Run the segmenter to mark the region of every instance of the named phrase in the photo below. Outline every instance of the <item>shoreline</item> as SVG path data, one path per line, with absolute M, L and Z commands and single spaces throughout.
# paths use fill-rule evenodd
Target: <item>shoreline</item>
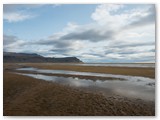
M 6 116 L 29 115 L 27 116 L 34 115 L 70 115 L 89 115 L 121 116 L 125 115 L 130 116 L 130 115 L 143 116 L 147 115 L 148 116 L 152 115 L 151 116 L 155 115 L 154 106 L 155 103 L 138 99 L 130 99 L 125 97 L 113 95 L 112 94 L 107 97 L 104 97 L 103 95 L 95 93 L 88 92 L 84 92 L 83 90 L 76 89 L 68 86 L 60 85 L 50 82 L 36 79 L 24 76 L 12 74 L 4 71 L 4 115 Z
M 17 62 L 17 64 L 13 63 L 4 63 L 3 67 L 8 69 L 8 68 L 13 69 L 24 67 L 33 67 L 41 69 L 45 69 L 58 70 L 67 70 L 81 72 L 86 72 L 103 73 L 119 75 L 124 75 L 137 76 L 144 77 L 155 78 L 155 68 L 140 68 L 134 67 L 136 68 L 132 67 L 119 67 L 103 66 L 77 66 L 71 65 L 65 64 L 67 65 L 61 64 L 48 65 L 44 63 L 38 64 L 40 63 L 20 63 L 20 66 Z
M 155 101 L 151 101 L 134 98 L 125 97 L 115 94 L 111 91 L 107 91 L 107 96 L 100 92 L 95 91 L 88 91 L 84 89 L 80 89 L 75 87 L 71 87 L 67 85 L 63 85 L 56 83 L 33 78 L 31 77 L 15 74 L 14 73 L 16 68 L 25 67 L 33 67 L 37 66 L 37 68 L 43 68 L 48 67 L 43 64 L 37 65 L 39 64 L 22 64 L 21 66 L 13 63 L 14 64 L 4 64 L 3 77 L 4 75 L 3 84 L 3 88 L 4 92 L 3 99 L 3 104 L 4 116 L 37 116 L 35 115 L 44 116 L 72 116 L 129 116 L 155 116 Z M 65 66 L 59 66 L 59 69 L 65 68 L 66 70 L 67 65 Z M 58 68 L 58 64 L 57 66 L 51 66 L 48 68 Z M 59 75 L 61 76 L 68 77 L 65 75 Z M 68 68 L 71 69 L 72 65 Z M 80 77 L 79 75 L 75 77 Z M 83 68 L 79 68 L 79 70 Z M 90 70 L 92 69 L 87 69 Z

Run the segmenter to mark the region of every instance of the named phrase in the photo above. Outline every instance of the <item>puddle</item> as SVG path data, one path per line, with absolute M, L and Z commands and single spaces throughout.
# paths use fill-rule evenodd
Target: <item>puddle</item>
M 118 78 L 128 80 L 137 82 L 138 80 L 145 83 L 147 81 L 154 81 L 154 79 L 145 77 L 133 76 L 121 75 L 107 74 L 101 73 L 85 72 L 70 71 L 66 70 L 53 70 L 41 69 L 35 68 L 29 67 L 31 68 L 19 68 L 16 70 L 25 71 L 31 71 L 39 73 L 43 73 L 56 74 L 62 74 L 71 75 L 75 75 L 90 76 L 103 77 Z
M 141 77 L 135 76 L 115 75 L 111 74 L 103 74 L 99 73 L 81 72 L 72 71 L 60 70 L 49 70 L 33 68 L 20 68 L 17 70 L 29 71 L 33 71 L 38 73 L 36 74 L 32 74 L 20 73 L 16 73 L 19 74 L 32 77 L 38 79 L 56 82 L 57 83 L 67 85 L 74 87 L 82 88 L 84 90 L 97 91 L 102 93 L 105 95 L 106 95 L 110 92 L 107 91 L 109 91 L 115 94 L 120 95 L 127 97 L 129 97 L 141 99 L 153 101 L 155 100 L 155 80 L 150 78 Z M 100 76 L 106 77 L 121 78 L 126 79 L 125 81 L 115 80 L 104 80 L 106 81 L 97 80 L 95 81 L 87 79 L 83 79 L 68 77 L 61 77 L 53 76 L 43 75 L 43 73 L 49 73 L 54 74 L 52 73 L 61 74 L 80 75 Z

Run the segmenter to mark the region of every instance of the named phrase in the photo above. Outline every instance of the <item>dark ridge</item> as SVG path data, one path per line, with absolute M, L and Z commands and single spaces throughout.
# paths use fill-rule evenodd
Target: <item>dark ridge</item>
M 36 63 L 38 62 L 43 63 L 49 62 L 54 63 L 83 63 L 82 61 L 75 57 L 71 57 L 57 58 L 51 57 L 53 58 L 49 57 L 44 57 L 34 53 L 20 53 L 8 52 L 4 52 L 3 55 L 3 62 L 6 63 L 17 63 L 15 62 L 25 63 L 29 62 Z

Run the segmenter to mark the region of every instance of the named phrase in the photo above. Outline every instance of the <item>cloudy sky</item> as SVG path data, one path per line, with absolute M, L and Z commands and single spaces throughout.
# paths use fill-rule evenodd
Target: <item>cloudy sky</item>
M 6 52 L 15 52 L 32 53 L 36 53 L 48 57 L 65 57 L 74 56 L 80 59 L 85 62 L 155 62 L 155 21 L 156 17 L 155 6 L 151 4 L 81 4 L 43 4 L 18 4 L 4 4 L 3 9 L 3 50 Z

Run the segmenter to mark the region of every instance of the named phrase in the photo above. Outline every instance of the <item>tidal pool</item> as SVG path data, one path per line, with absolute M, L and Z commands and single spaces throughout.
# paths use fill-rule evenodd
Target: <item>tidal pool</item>
M 145 100 L 154 101 L 155 99 L 155 80 L 150 78 L 145 77 L 133 76 L 118 75 L 108 74 L 97 73 L 85 72 L 81 72 L 62 70 L 51 70 L 32 68 L 20 68 L 16 70 L 23 71 L 37 72 L 35 73 L 37 74 L 21 73 L 16 73 L 19 74 L 31 77 L 38 79 L 55 82 L 60 84 L 67 85 L 71 86 L 72 87 L 82 88 L 83 90 L 87 90 L 95 92 L 99 92 L 106 96 L 110 93 L 127 97 L 141 99 Z M 98 80 L 94 81 L 90 79 L 82 79 L 75 77 L 61 77 L 55 76 L 43 75 L 43 73 L 58 74 L 80 75 L 98 76 L 105 77 L 111 77 L 116 79 L 117 80 L 111 80 L 107 79 L 103 81 L 102 80 Z M 119 78 L 124 79 L 126 80 L 118 80 L 115 78 Z

